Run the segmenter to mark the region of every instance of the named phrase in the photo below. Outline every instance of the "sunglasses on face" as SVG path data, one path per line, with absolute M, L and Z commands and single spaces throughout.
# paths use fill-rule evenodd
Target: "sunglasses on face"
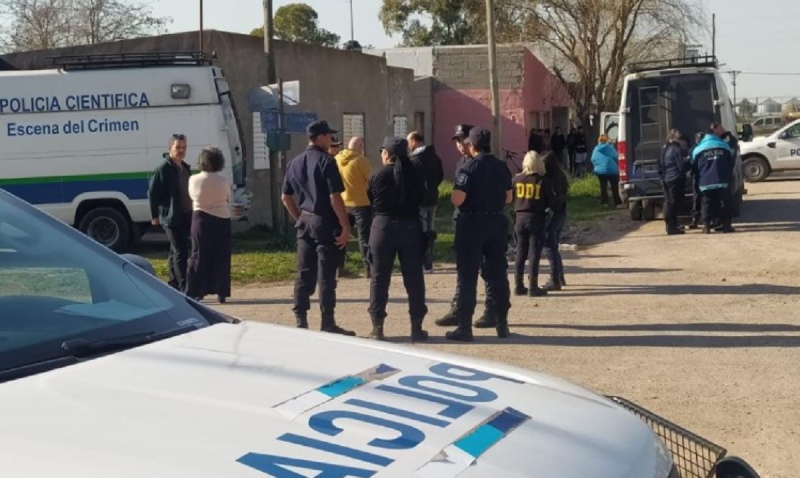
M 174 140 L 179 140 L 184 141 L 187 139 L 186 135 L 182 134 L 172 134 L 171 139 Z

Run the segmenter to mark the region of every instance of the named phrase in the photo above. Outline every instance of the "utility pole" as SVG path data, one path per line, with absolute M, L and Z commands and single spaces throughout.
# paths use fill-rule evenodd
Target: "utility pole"
M 717 56 L 715 55 L 716 49 L 716 15 L 714 12 L 712 15 L 712 56 Z
M 274 148 L 269 148 L 270 199 L 272 226 L 273 230 L 278 230 L 282 223 L 281 217 L 283 210 L 280 199 L 282 171 L 280 165 L 280 161 L 277 152 Z M 265 58 L 267 65 L 267 85 L 276 83 L 276 70 L 274 58 L 273 43 L 273 17 L 272 0 L 263 0 L 264 28 L 264 48 Z M 282 98 L 277 99 L 281 102 Z
M 729 72 L 732 76 L 733 98 L 734 107 L 738 106 L 737 105 L 737 77 L 742 71 L 737 70 L 733 70 Z
M 496 65 L 496 51 L 495 28 L 493 5 L 493 0 L 486 0 L 487 36 L 490 77 L 493 122 L 492 139 L 492 150 L 496 155 L 500 155 L 500 148 L 502 144 L 501 137 L 501 126 L 499 100 L 499 92 L 498 75 Z
M 203 0 L 199 0 L 199 51 L 202 53 L 204 50 L 204 4 Z

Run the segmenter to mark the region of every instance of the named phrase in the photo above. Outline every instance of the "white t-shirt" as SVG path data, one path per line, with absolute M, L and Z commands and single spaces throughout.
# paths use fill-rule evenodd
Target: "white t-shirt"
M 219 173 L 201 172 L 192 176 L 189 181 L 189 194 L 193 202 L 193 210 L 202 212 L 222 218 L 231 218 L 230 208 L 231 190 L 230 185 L 227 179 Z

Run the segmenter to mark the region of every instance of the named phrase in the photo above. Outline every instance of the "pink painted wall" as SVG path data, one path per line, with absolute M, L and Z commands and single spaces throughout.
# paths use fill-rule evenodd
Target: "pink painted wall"
M 453 179 L 455 164 L 458 160 L 459 154 L 452 139 L 457 125 L 466 123 L 492 130 L 491 91 L 487 89 L 472 89 L 464 90 L 440 89 L 434 93 L 433 104 L 434 112 L 434 144 L 439 155 L 442 159 L 446 178 Z M 524 152 L 527 146 L 526 115 L 523 105 L 523 91 L 517 90 L 500 90 L 500 110 L 502 114 L 501 129 L 502 147 L 519 153 Z M 502 151 L 497 155 L 502 157 Z
M 545 112 L 552 110 L 553 108 L 566 107 L 570 106 L 570 99 L 567 90 L 553 73 L 529 50 L 525 48 L 523 61 L 524 69 L 523 92 L 523 107 L 526 112 L 525 117 L 526 129 L 530 129 L 532 125 L 528 124 L 528 112 L 540 111 Z M 568 126 L 563 123 L 562 128 Z

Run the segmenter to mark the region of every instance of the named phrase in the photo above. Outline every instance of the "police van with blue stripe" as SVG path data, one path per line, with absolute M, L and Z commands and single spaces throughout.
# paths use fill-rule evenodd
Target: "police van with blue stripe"
M 242 132 L 226 77 L 209 56 L 197 53 L 143 53 L 135 54 L 72 56 L 55 58 L 52 69 L 0 71 L 0 187 L 20 197 L 114 250 L 124 251 L 147 231 L 151 219 L 147 196 L 149 175 L 163 161 L 171 134 L 185 134 L 188 140 L 187 162 L 195 169 L 194 159 L 204 146 L 217 146 L 226 154 L 225 174 L 233 186 L 233 217 L 238 220 L 245 215 L 249 196 L 245 189 L 245 153 Z
M 0 192 L 0 477 L 175 478 L 382 478 L 757 478 L 750 467 L 718 446 L 622 398 L 603 396 L 564 380 L 538 372 L 426 349 L 230 318 L 191 299 L 160 281 L 144 258 L 122 256 L 10 194 Z

